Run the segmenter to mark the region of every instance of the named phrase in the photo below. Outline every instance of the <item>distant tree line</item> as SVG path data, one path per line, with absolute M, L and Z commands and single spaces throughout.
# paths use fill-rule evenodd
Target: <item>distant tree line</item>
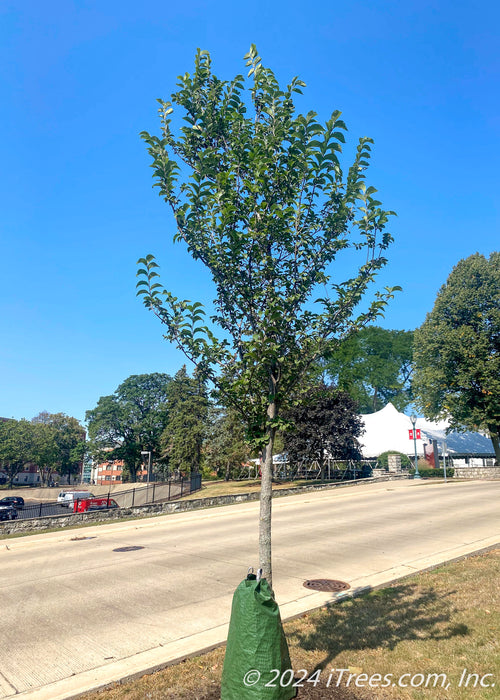
M 245 425 L 234 413 L 214 404 L 210 399 L 206 383 L 196 372 L 190 377 L 184 365 L 174 376 L 161 373 L 131 376 L 122 383 L 111 396 L 100 397 L 96 407 L 86 413 L 89 435 L 88 450 L 96 462 L 123 460 L 123 480 L 135 481 L 138 473 L 145 465 L 143 452 L 151 452 L 155 473 L 164 478 L 177 473 L 188 474 L 202 471 L 207 475 L 211 474 L 230 479 L 251 456 L 251 450 L 245 440 Z
M 251 428 L 234 408 L 227 408 L 211 400 L 206 382 L 197 372 L 190 377 L 184 365 L 173 377 L 164 373 L 132 375 L 119 385 L 113 394 L 101 397 L 94 408 L 85 413 L 89 438 L 85 441 L 85 429 L 77 420 L 62 413 L 54 414 L 43 412 L 31 420 L 10 420 L 0 423 L 0 466 L 11 486 L 15 477 L 29 462 L 38 465 L 42 483 L 49 484 L 56 475 L 74 477 L 79 473 L 85 453 L 98 463 L 119 460 L 123 462 L 123 481 L 136 481 L 138 473 L 147 465 L 143 452 L 150 452 L 156 473 L 163 479 L 174 473 L 186 474 L 201 471 L 206 475 L 229 479 L 239 475 L 249 459 L 259 457 L 259 451 L 251 446 Z M 277 444 L 295 460 L 316 459 L 322 464 L 326 455 L 348 460 L 359 455 L 358 437 L 362 428 L 357 415 L 360 404 L 367 412 L 378 408 L 383 398 L 393 397 L 400 391 L 399 406 L 409 397 L 407 368 L 411 334 L 374 328 L 366 330 L 359 342 L 350 341 L 338 354 L 328 354 L 312 371 L 303 387 L 298 391 L 277 438 Z
M 166 374 L 134 375 L 125 380 L 111 396 L 100 397 L 96 407 L 87 413 L 90 453 L 97 462 L 123 460 L 123 480 L 136 480 L 138 472 L 145 467 L 143 452 L 151 452 L 156 474 L 164 477 L 179 472 L 186 474 L 201 471 L 207 476 L 230 479 L 243 473 L 242 466 L 261 455 L 252 443 L 251 427 L 234 407 L 226 407 L 212 400 L 205 380 L 195 371 L 190 377 L 184 365 L 173 377 Z M 345 360 L 341 371 L 332 354 L 323 359 L 311 372 L 307 380 L 290 401 L 290 408 L 284 412 L 282 427 L 277 437 L 277 444 L 293 461 L 316 460 L 323 468 L 327 457 L 343 460 L 356 459 L 361 456 L 358 439 L 362 432 L 362 423 L 359 417 L 359 395 L 363 393 L 368 410 L 377 410 L 383 397 L 394 397 L 401 392 L 399 406 L 408 401 L 408 356 L 411 352 L 410 333 L 389 331 L 377 328 L 366 334 L 365 347 L 372 343 L 371 361 L 364 364 L 372 371 L 362 382 L 359 346 L 352 343 L 351 366 L 357 369 L 351 371 Z M 383 356 L 390 366 L 382 370 L 379 356 Z M 327 380 L 330 372 L 336 383 Z M 371 393 L 379 397 L 375 402 Z M 343 358 L 349 357 L 344 349 Z
M 339 459 L 354 459 L 360 456 L 359 438 L 363 435 L 359 415 L 378 411 L 390 402 L 400 411 L 417 408 L 429 419 L 447 418 L 452 429 L 484 430 L 490 435 L 499 464 L 500 328 L 500 253 L 492 253 L 489 259 L 477 254 L 459 262 L 438 294 L 434 308 L 417 331 L 391 330 L 369 325 L 340 343 L 332 343 L 293 393 L 276 438 L 278 448 L 296 460 L 316 460 L 323 467 L 327 456 Z M 141 464 L 141 451 L 150 449 L 159 473 L 202 471 L 228 479 L 241 473 L 241 465 L 260 454 L 251 446 L 254 427 L 245 414 L 211 401 L 209 388 L 200 375 L 189 376 L 184 365 L 173 378 L 165 374 L 132 376 L 119 386 L 113 397 L 101 397 L 96 408 L 87 413 L 90 442 L 96 456 L 124 459 L 126 478 L 134 479 Z
M 69 480 L 80 471 L 85 450 L 85 431 L 78 420 L 63 413 L 55 413 L 41 412 L 30 421 L 25 419 L 18 420 L 12 419 L 0 421 L 0 468 L 6 475 L 11 488 L 16 475 L 24 470 L 26 464 L 32 463 L 38 466 L 42 485 L 48 484 L 56 474 L 67 476 Z
M 413 405 L 429 419 L 448 418 L 453 429 L 485 430 L 490 436 L 500 464 L 500 253 L 492 253 L 489 259 L 477 254 L 459 262 L 437 296 L 435 306 L 417 331 L 386 330 L 376 326 L 366 327 L 339 345 L 333 345 L 315 365 L 290 402 L 277 438 L 278 447 L 294 459 L 315 459 L 322 466 L 327 455 L 341 459 L 357 458 L 362 428 L 358 414 L 375 412 L 391 401 L 400 412 Z M 174 472 L 202 472 L 228 479 L 240 474 L 242 465 L 259 454 L 250 445 L 252 427 L 237 410 L 213 403 L 205 379 L 195 373 L 189 376 L 184 365 L 173 377 L 159 373 L 130 376 L 110 396 L 101 396 L 95 408 L 87 412 L 88 439 L 85 443 L 85 429 L 76 419 L 61 413 L 42 412 L 31 420 L 0 420 L 0 470 L 6 474 L 10 485 L 28 462 L 39 466 L 42 483 L 49 483 L 55 475 L 75 476 L 79 471 L 86 451 L 97 461 L 123 460 L 125 480 L 135 480 L 144 463 L 142 452 L 151 452 L 157 473 L 164 477 Z

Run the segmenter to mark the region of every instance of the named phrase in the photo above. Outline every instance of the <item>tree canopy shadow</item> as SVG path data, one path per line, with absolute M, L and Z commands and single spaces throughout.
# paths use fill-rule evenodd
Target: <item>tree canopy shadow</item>
M 347 598 L 329 606 L 318 619 L 311 619 L 314 629 L 305 633 L 298 631 L 290 634 L 305 651 L 324 651 L 326 655 L 314 670 L 323 669 L 333 661 L 341 652 L 381 648 L 392 650 L 401 642 L 422 639 L 438 641 L 469 634 L 469 630 L 465 624 L 453 624 L 452 617 L 454 610 L 448 598 L 456 591 L 450 591 L 443 595 L 432 588 L 424 591 L 416 584 L 404 584 L 367 593 L 359 597 Z

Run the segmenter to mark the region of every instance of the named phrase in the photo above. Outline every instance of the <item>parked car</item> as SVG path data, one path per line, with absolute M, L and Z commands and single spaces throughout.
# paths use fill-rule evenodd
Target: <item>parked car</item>
M 24 498 L 17 496 L 8 496 L 0 499 L 0 506 L 5 505 L 11 505 L 17 509 L 22 509 L 24 506 Z
M 74 502 L 73 508 L 74 512 L 86 512 L 90 511 L 111 509 L 119 507 L 118 503 L 113 499 L 105 497 L 100 498 L 96 496 L 95 498 L 83 499 Z
M 0 520 L 11 520 L 15 519 L 19 516 L 15 507 L 11 505 L 4 505 L 0 504 Z
M 91 492 L 82 490 L 77 491 L 62 491 L 58 494 L 57 501 L 60 505 L 73 509 L 74 503 L 79 500 L 92 498 L 95 496 Z

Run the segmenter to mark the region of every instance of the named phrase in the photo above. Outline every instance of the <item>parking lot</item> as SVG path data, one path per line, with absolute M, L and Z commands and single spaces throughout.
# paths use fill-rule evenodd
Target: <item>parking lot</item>
M 33 500 L 26 500 L 24 506 L 21 508 L 16 508 L 17 514 L 17 519 L 24 519 L 58 515 L 66 515 L 73 511 L 55 502 L 45 502 L 37 500 Z

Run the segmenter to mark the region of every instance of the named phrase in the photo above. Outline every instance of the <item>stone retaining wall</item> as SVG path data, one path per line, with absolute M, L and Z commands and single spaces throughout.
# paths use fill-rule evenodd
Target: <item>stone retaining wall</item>
M 98 511 L 22 520 L 0 522 L 0 535 L 27 532 L 52 528 L 68 528 L 85 523 L 91 523 L 110 522 L 126 518 L 145 517 L 156 514 L 161 515 L 195 510 L 259 500 L 260 492 L 228 495 L 187 500 L 172 501 L 129 508 L 122 508 L 105 511 Z M 313 484 L 309 486 L 273 490 L 273 498 L 344 487 L 355 486 L 360 484 L 408 478 L 407 474 L 392 474 L 387 476 L 333 484 Z
M 458 466 L 454 466 L 454 478 L 465 479 L 500 479 L 500 467 L 470 467 L 466 466 L 462 467 Z

